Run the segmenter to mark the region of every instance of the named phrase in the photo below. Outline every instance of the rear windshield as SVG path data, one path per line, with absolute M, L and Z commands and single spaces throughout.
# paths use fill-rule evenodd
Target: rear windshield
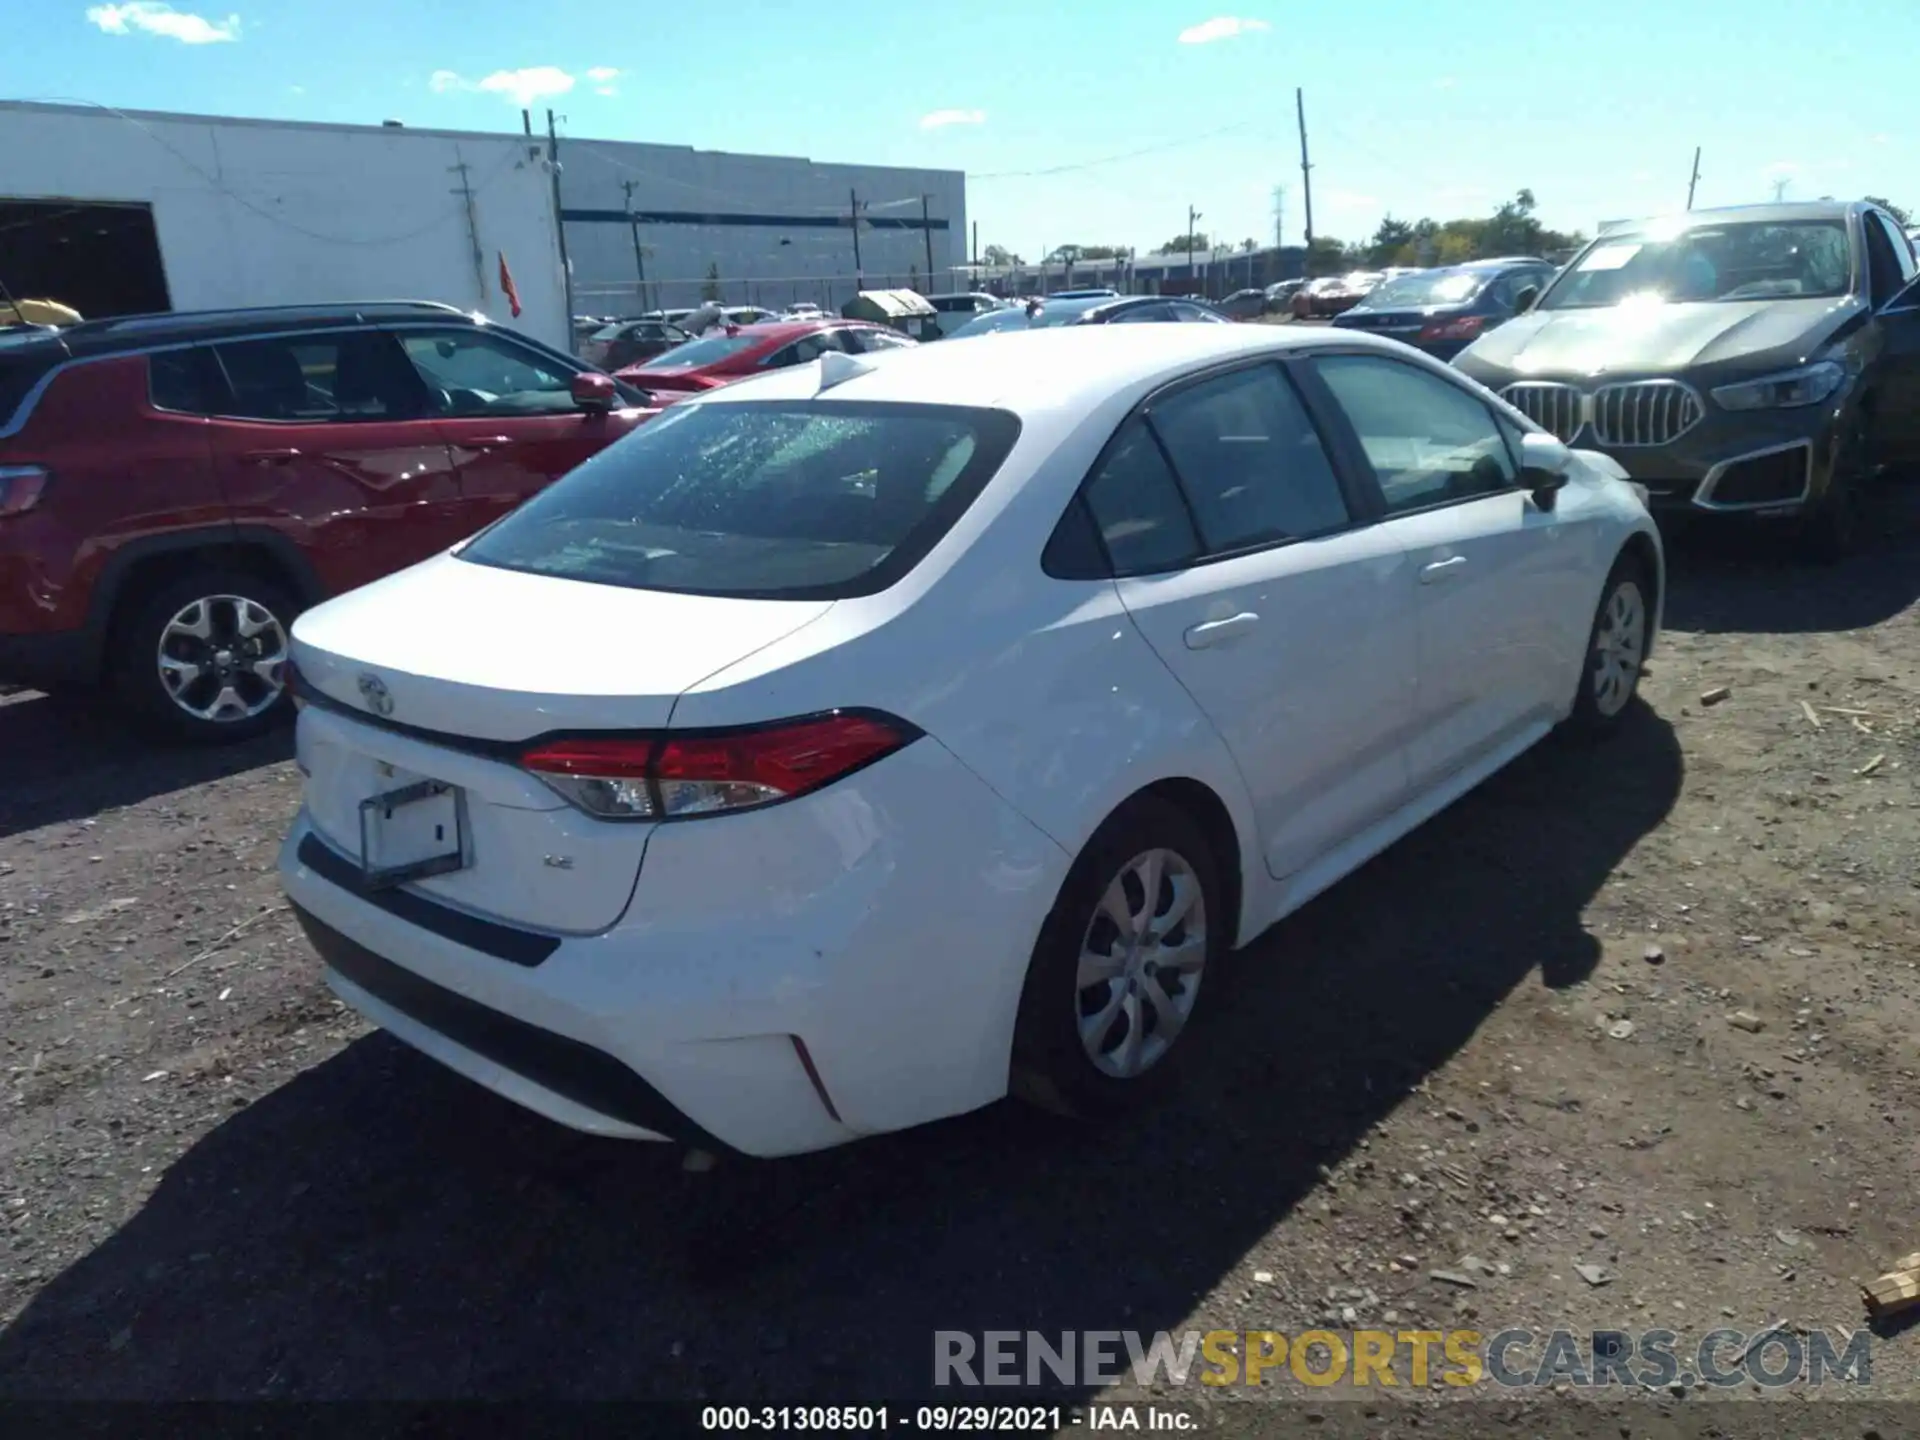
M 903 577 L 955 523 L 1001 464 L 1019 432 L 1017 417 L 1003 411 L 949 406 L 818 401 L 678 405 L 591 459 L 473 540 L 459 555 L 466 560 L 513 570 L 633 588 L 744 598 L 831 599 L 876 593 Z
M 759 343 L 763 337 L 740 335 L 717 335 L 687 342 L 646 362 L 649 369 L 687 368 L 712 365 Z
M 1472 299 L 1484 288 L 1495 272 L 1463 270 L 1442 270 L 1392 278 L 1373 289 L 1366 298 L 1365 307 L 1369 309 L 1429 307 L 1463 303 Z

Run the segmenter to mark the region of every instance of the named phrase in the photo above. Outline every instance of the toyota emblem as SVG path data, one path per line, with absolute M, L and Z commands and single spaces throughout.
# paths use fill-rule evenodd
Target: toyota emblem
M 369 672 L 360 674 L 357 683 L 359 691 L 368 709 L 377 716 L 388 717 L 394 712 L 394 701 L 385 683 L 375 674 Z

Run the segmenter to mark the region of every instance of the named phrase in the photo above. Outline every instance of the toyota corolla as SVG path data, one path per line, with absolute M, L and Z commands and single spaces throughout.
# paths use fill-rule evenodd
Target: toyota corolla
M 763 1155 L 808 1151 L 966 1111 L 1013 1092 L 1070 1114 L 1097 1115 L 1150 1099 L 1195 1058 L 1221 959 L 1564 724 L 1601 735 L 1626 720 L 1661 611 L 1663 556 L 1642 497 L 1606 457 L 1570 449 L 1459 373 L 1393 342 L 1327 330 L 1199 325 L 1046 330 L 863 356 L 835 354 L 685 401 L 449 553 L 306 612 L 292 632 L 304 802 L 281 855 L 284 884 L 339 996 L 382 1028 L 500 1094 L 582 1131 Z

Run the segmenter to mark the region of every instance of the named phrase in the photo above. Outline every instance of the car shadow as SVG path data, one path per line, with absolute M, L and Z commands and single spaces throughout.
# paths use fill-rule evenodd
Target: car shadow
M 146 735 L 104 703 L 80 697 L 51 698 L 31 691 L 0 697 L 0 839 L 58 822 L 76 820 L 292 758 L 292 729 L 283 728 L 246 743 L 224 746 L 175 745 Z
M 1253 1247 L 1521 985 L 1567 986 L 1591 974 L 1600 951 L 1581 914 L 1621 859 L 1670 811 L 1682 784 L 1682 755 L 1669 725 L 1640 708 L 1602 750 L 1551 740 L 1254 943 L 1228 967 L 1213 1045 L 1176 1096 L 1145 1115 L 1105 1125 L 1067 1126 L 1012 1104 L 823 1154 L 685 1173 L 673 1150 L 579 1137 L 516 1109 L 381 1035 L 361 1039 L 225 1119 L 171 1163 L 137 1214 L 46 1285 L 0 1339 L 0 1397 L 847 1399 L 926 1396 L 937 1330 L 1175 1330 Z M 1386 1192 L 1359 1190 L 1346 1205 L 1390 1205 Z
M 1858 553 L 1838 565 L 1805 562 L 1794 554 L 1791 531 L 1781 527 L 1670 526 L 1666 531 L 1668 586 L 1663 623 L 1671 630 L 1695 633 L 1827 633 L 1867 628 L 1901 613 L 1920 598 L 1920 484 L 1906 483 L 1880 486 L 1870 527 Z

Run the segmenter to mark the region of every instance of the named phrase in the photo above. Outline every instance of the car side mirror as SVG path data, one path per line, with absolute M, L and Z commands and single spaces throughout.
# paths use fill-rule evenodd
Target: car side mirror
M 576 408 L 583 412 L 603 413 L 613 409 L 618 398 L 616 382 L 608 375 L 591 371 L 581 371 L 573 375 L 570 385 L 571 397 Z
M 1531 310 L 1539 298 L 1540 292 L 1537 286 L 1526 286 L 1519 290 L 1515 298 L 1514 311 L 1516 315 L 1526 314 Z
M 1557 502 L 1557 493 L 1568 484 L 1568 471 L 1572 464 L 1572 452 L 1568 446 L 1553 436 L 1539 433 L 1527 433 L 1522 436 L 1520 462 L 1520 485 L 1530 491 L 1535 504 L 1544 511 L 1553 511 Z

